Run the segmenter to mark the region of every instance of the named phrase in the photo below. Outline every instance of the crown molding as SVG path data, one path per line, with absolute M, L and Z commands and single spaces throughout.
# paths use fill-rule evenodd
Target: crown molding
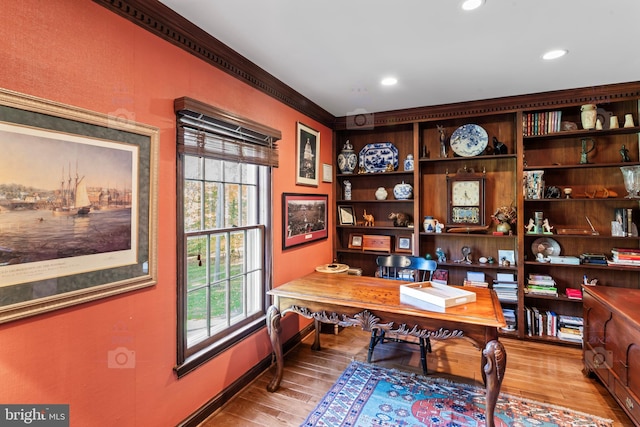
M 633 82 L 545 92 L 531 94 L 439 105 L 371 113 L 371 123 L 374 127 L 381 126 L 388 126 L 412 123 L 416 122 L 442 120 L 457 118 L 485 116 L 494 114 L 513 113 L 519 111 L 546 109 L 590 103 L 605 103 L 640 98 L 640 82 Z M 347 130 L 347 116 L 335 118 L 334 130 Z
M 157 36 L 177 46 L 212 65 L 296 110 L 329 127 L 333 127 L 334 116 L 307 98 L 250 61 L 209 34 L 157 0 L 92 0 L 96 3 L 136 24 Z

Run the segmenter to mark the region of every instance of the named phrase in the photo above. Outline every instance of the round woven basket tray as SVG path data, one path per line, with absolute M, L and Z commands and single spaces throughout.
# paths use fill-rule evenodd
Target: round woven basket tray
M 327 264 L 321 265 L 316 267 L 316 271 L 323 273 L 342 273 L 346 272 L 349 268 L 349 266 L 345 264 L 333 263 L 329 264 Z

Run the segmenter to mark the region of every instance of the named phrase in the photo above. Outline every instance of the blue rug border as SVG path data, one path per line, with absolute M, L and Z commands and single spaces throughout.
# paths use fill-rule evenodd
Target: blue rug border
M 326 411 L 327 407 L 332 403 L 357 370 L 362 367 L 376 371 L 384 372 L 403 377 L 412 381 L 421 381 L 432 382 L 440 384 L 454 384 L 462 388 L 484 396 L 486 395 L 486 389 L 477 385 L 461 382 L 457 382 L 444 378 L 439 377 L 425 376 L 410 372 L 397 370 L 359 361 L 353 360 L 343 371 L 338 379 L 300 426 L 301 427 L 314 427 Z M 602 424 L 608 424 L 613 427 L 613 420 L 601 417 L 584 412 L 561 406 L 525 398 L 507 393 L 501 392 L 499 397 L 509 400 L 513 399 L 538 405 L 542 405 L 557 410 L 567 410 L 578 415 L 590 418 Z M 353 404 L 350 409 L 352 409 L 345 419 L 342 425 L 346 427 L 353 426 L 353 424 L 367 400 L 362 400 Z M 367 398 L 371 396 L 375 388 L 368 386 L 363 389 L 367 394 Z

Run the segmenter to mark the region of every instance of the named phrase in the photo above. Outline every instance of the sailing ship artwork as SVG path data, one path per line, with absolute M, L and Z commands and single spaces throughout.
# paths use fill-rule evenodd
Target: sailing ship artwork
M 138 147 L 134 145 L 9 124 L 0 123 L 0 145 L 3 153 L 0 157 L 0 287 L 99 269 L 135 264 L 137 243 L 137 207 Z

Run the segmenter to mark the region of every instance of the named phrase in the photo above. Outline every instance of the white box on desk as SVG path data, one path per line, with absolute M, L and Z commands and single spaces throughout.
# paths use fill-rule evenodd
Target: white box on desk
M 438 307 L 443 308 L 451 307 L 476 301 L 476 293 L 434 282 L 421 282 L 406 284 L 400 286 L 400 302 L 420 306 L 419 303 L 422 302 Z M 425 307 L 427 310 L 432 308 Z

